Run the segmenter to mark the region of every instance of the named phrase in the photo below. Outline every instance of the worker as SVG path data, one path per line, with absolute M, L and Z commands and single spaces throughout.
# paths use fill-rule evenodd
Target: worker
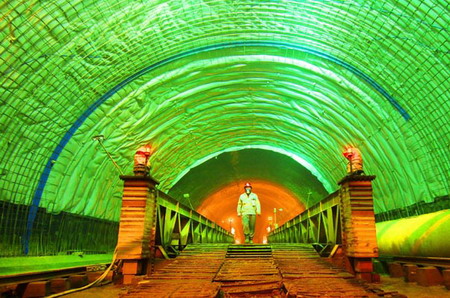
M 237 213 L 242 219 L 243 228 L 245 237 L 245 243 L 253 243 L 253 239 L 255 231 L 256 215 L 261 215 L 261 209 L 259 200 L 257 195 L 252 192 L 252 187 L 250 183 L 246 183 L 244 187 L 245 192 L 240 195 L 237 208 Z

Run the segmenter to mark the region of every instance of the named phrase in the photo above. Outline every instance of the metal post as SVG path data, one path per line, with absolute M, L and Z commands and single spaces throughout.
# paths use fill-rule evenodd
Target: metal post
M 98 141 L 101 146 L 109 158 L 113 163 L 114 165 L 118 170 L 120 174 L 121 175 L 123 176 L 124 174 L 122 170 L 114 160 L 112 156 L 107 150 L 103 144 L 103 140 L 106 138 L 102 135 L 97 135 L 92 137 L 92 140 L 97 141 Z
M 277 212 L 277 208 L 274 208 L 274 228 L 276 229 L 278 228 L 277 217 L 276 218 Z

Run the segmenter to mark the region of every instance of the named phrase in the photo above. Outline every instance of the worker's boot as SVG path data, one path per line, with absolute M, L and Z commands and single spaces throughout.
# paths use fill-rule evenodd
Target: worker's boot
M 249 243 L 249 237 L 247 236 L 245 236 L 245 243 Z

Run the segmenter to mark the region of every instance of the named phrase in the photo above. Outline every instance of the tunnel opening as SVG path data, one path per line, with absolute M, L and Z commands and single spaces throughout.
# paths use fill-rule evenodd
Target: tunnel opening
M 284 224 L 285 222 L 302 212 L 305 208 L 301 198 L 296 197 L 293 193 L 281 186 L 264 180 L 250 180 L 253 187 L 253 192 L 258 195 L 261 206 L 261 215 L 256 218 L 255 236 L 252 240 L 256 243 L 267 243 L 267 234 L 277 226 Z M 203 200 L 201 205 L 197 208 L 197 212 L 214 221 L 231 232 L 235 232 L 235 243 L 244 243 L 243 227 L 241 218 L 237 216 L 237 207 L 239 195 L 243 192 L 243 187 L 246 181 L 236 181 L 218 190 L 214 193 Z
M 226 229 L 235 233 L 235 240 L 238 244 L 243 242 L 243 236 L 241 219 L 237 215 L 237 204 L 239 196 L 243 191 L 243 187 L 246 182 L 251 182 L 254 187 L 252 191 L 260 197 L 262 215 L 257 217 L 254 241 L 260 243 L 267 242 L 266 234 L 276 226 L 282 224 L 304 210 L 306 206 L 314 204 L 328 194 L 321 182 L 307 169 L 292 158 L 274 151 L 254 148 L 222 153 L 189 170 L 170 190 L 169 194 L 184 204 L 193 208 Z

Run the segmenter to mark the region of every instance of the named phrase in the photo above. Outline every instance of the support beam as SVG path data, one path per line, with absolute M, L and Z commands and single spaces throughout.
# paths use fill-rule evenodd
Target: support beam
M 179 202 L 161 191 L 156 191 L 156 197 L 158 229 L 157 237 L 158 245 L 162 245 L 166 251 L 175 250 L 180 251 L 187 245 L 191 243 L 232 243 L 234 239 L 232 234 L 200 214 Z

